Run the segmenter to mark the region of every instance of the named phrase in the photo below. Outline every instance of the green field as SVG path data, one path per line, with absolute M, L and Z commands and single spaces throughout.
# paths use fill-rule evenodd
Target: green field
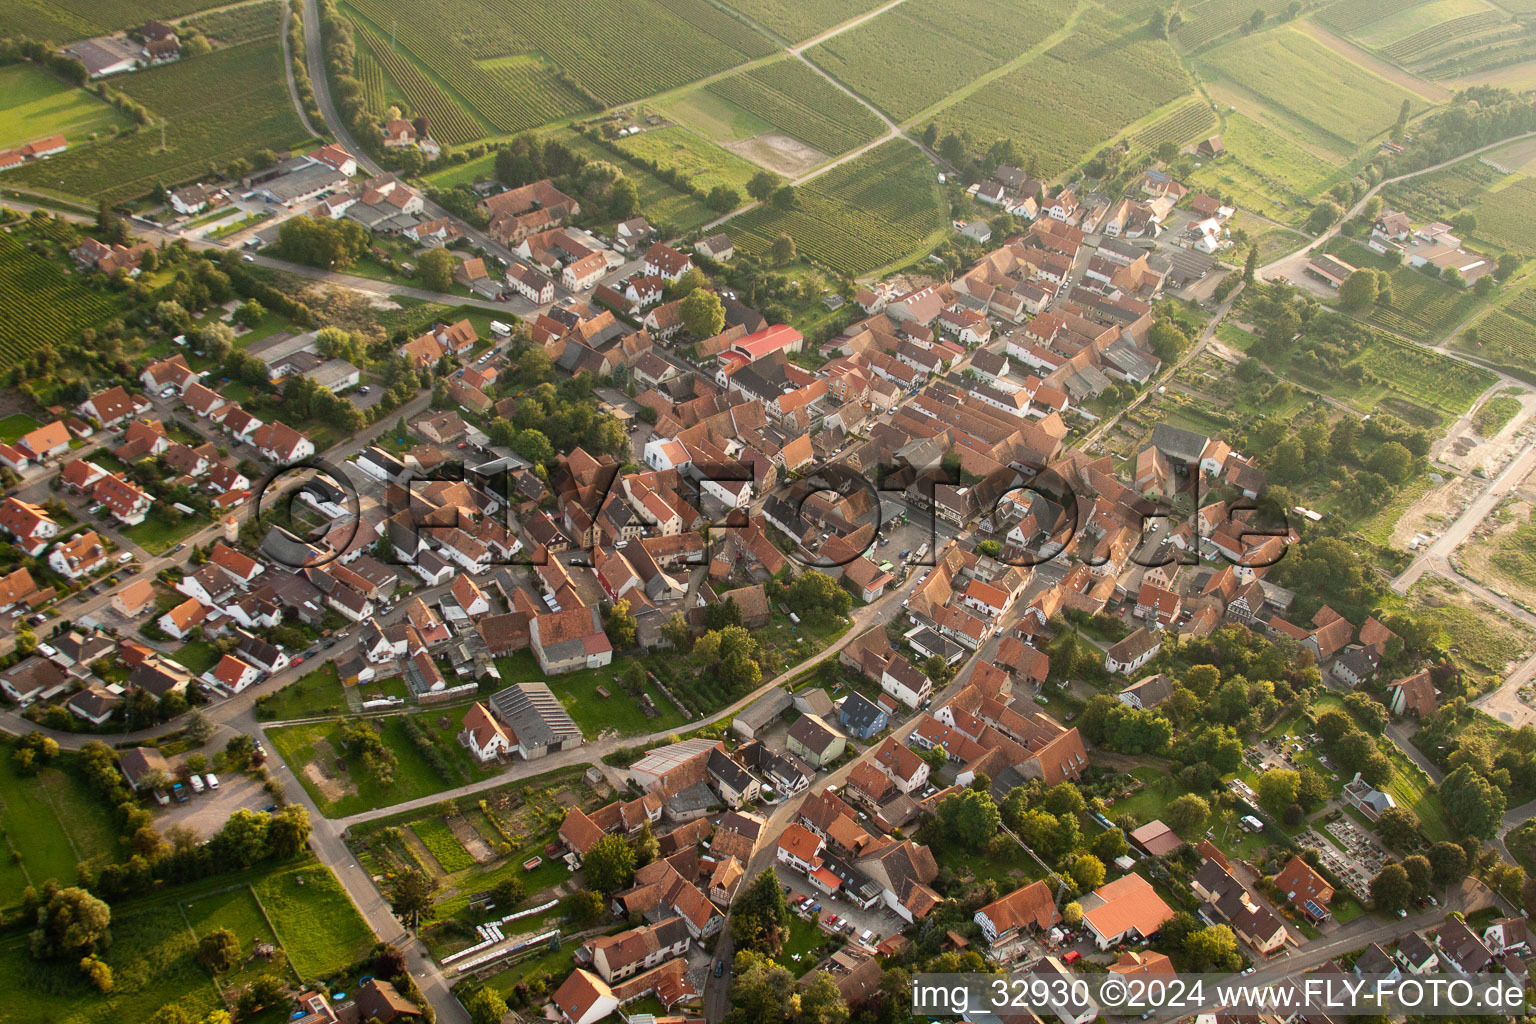
M 1536 178 L 1521 176 L 1507 185 L 1488 192 L 1473 210 L 1479 222 L 1476 235 L 1502 248 L 1524 254 L 1536 253 Z
M 1503 307 L 1491 309 L 1474 324 L 1473 329 L 1451 340 L 1451 347 L 1484 360 L 1522 379 L 1536 381 L 1536 315 L 1525 312 L 1527 301 L 1536 300 L 1536 291 L 1528 289 Z
M 624 0 L 620 3 L 578 0 L 555 11 L 532 0 L 412 0 L 404 5 L 380 0 L 349 0 L 349 6 L 370 22 L 377 33 L 386 39 L 392 31 L 402 53 L 444 87 L 446 94 L 500 132 L 514 132 L 553 119 L 542 115 L 555 97 L 552 78 L 542 81 L 532 95 L 519 92 L 530 80 L 499 75 L 478 62 L 539 53 L 600 104 L 612 105 L 671 89 L 774 51 L 772 42 L 746 25 L 703 0 Z
M 360 958 L 374 944 L 374 935 L 331 870 L 317 862 L 274 871 L 253 883 L 254 892 L 277 934 L 295 970 L 304 978 L 317 978 L 336 971 Z
M 1037 41 L 1064 24 L 1076 5 L 1062 0 L 930 0 L 921 4 L 902 4 L 807 51 L 810 59 L 898 121 L 908 119 L 983 74 L 1028 50 Z
M 1191 51 L 1236 29 L 1251 18 L 1255 10 L 1262 10 L 1267 17 L 1273 17 L 1288 9 L 1290 0 L 1203 0 L 1179 10 L 1184 22 L 1176 35 L 1182 50 Z
M 84 90 L 67 85 L 48 72 L 29 63 L 0 68 L 0 149 L 12 147 L 54 133 L 62 133 L 71 145 L 80 145 L 96 134 L 128 126 L 129 122 L 115 108 Z
M 0 852 L 0 906 L 10 906 L 18 900 L 26 883 L 37 885 L 50 878 L 73 885 L 80 861 L 98 862 L 115 857 L 117 840 L 109 813 L 73 773 L 54 767 L 26 780 L 14 774 L 10 745 L 0 745 L 0 824 L 10 847 L 20 852 L 19 860 L 6 851 Z
M 793 42 L 799 42 L 821 33 L 882 5 L 882 0 L 737 0 L 731 6 L 758 23 Z
M 1386 48 L 1397 42 L 1408 39 L 1422 31 L 1435 28 L 1460 17 L 1493 10 L 1484 0 L 1432 0 L 1406 9 L 1368 24 L 1354 34 L 1361 42 L 1373 48 Z
M 339 712 L 347 707 L 346 696 L 334 662 L 326 662 L 319 667 L 259 700 L 257 707 L 260 717 L 265 719 L 288 720 Z
M 782 60 L 756 67 L 710 84 L 705 91 L 762 121 L 771 129 L 792 137 L 829 155 L 835 155 L 878 136 L 882 128 L 880 120 L 866 108 L 797 60 Z
M 221 167 L 239 158 L 248 158 L 263 150 L 283 151 L 306 140 L 280 72 L 281 56 L 275 36 L 116 78 L 112 85 L 146 106 L 157 118 L 156 124 L 93 145 L 78 147 L 43 162 L 29 164 L 7 173 L 12 179 L 82 197 L 117 201 L 142 195 L 158 185 L 172 185 L 207 175 L 210 165 Z
M 676 170 L 696 188 L 708 192 L 719 185 L 733 188 L 746 200 L 745 185 L 760 168 L 681 126 L 670 126 L 643 132 L 617 141 L 618 147 L 632 157 L 664 169 Z
M 614 668 L 590 669 L 549 677 L 543 674 L 531 653 L 525 651 L 496 660 L 502 684 L 531 681 L 546 681 L 586 737 L 592 739 L 605 732 L 613 732 L 623 736 L 641 735 L 679 727 L 686 724 L 680 712 L 653 685 L 646 688 L 660 714 L 648 719 L 637 702 L 617 686 Z M 607 698 L 596 692 L 599 686 L 610 692 Z
M 373 808 L 430 795 L 483 776 L 470 766 L 471 756 L 458 744 L 455 736 L 464 709 L 458 708 L 417 715 L 412 719 L 428 733 L 453 767 L 453 778 L 443 779 L 406 733 L 404 714 L 367 720 L 379 730 L 382 741 L 399 760 L 392 783 L 385 785 L 363 770 L 357 758 L 345 757 L 337 767 L 342 752 L 340 720 L 278 727 L 266 731 L 272 743 L 327 817 L 342 817 Z M 313 762 L 328 778 L 317 782 L 308 768 Z M 441 714 L 449 719 L 448 729 L 439 729 L 436 723 Z
M 1242 38 L 1207 54 L 1201 59 L 1211 68 L 1251 96 L 1280 110 L 1297 122 L 1355 148 L 1392 127 L 1406 98 L 1416 111 L 1424 108 L 1422 99 L 1370 73 L 1297 30 L 1288 28 Z
M 451 830 L 441 819 L 434 818 L 415 821 L 409 827 L 447 874 L 471 867 L 475 862 L 460 843 Z
M 93 290 L 83 285 L 77 276 L 66 274 L 59 261 L 39 255 L 23 244 L 13 229 L 0 235 L 0 365 L 9 365 L 37 348 L 77 338 L 82 328 L 95 325 L 115 314 L 120 308 L 120 300 L 111 294 Z
M 919 150 L 903 140 L 893 140 L 798 187 L 797 207 L 789 212 L 761 206 L 731 221 L 731 234 L 738 248 L 753 253 L 765 252 L 781 232 L 794 238 L 799 254 L 844 275 L 859 276 L 913 255 L 946 227 L 944 210 L 929 162 Z
M 1329 6 L 1318 15 L 1319 19 L 1342 31 L 1352 32 L 1421 4 L 1425 0 L 1347 0 Z
M 258 2 L 222 8 L 188 19 L 186 23 L 200 30 L 215 45 L 230 46 L 272 36 L 279 30 L 281 11 L 278 0 L 260 0 Z
M 1074 33 L 1039 57 L 985 85 L 940 115 L 944 130 L 967 132 L 984 148 L 998 138 L 1012 139 L 1021 150 L 1037 157 L 1039 174 L 1054 176 L 1099 149 L 1138 120 L 1190 91 L 1190 81 L 1169 44 L 1139 29 L 1125 34 L 1109 25 L 1084 19 Z
M 251 956 L 257 941 L 283 948 L 269 923 L 251 886 L 240 886 L 186 902 L 184 911 L 187 924 L 193 936 L 199 938 L 219 928 L 229 929 L 240 943 L 242 963 L 219 979 L 225 988 L 237 988 L 267 973 L 289 980 L 295 978 L 285 954 L 280 953 L 270 961 Z
M 380 81 L 383 94 L 402 96 L 407 111 L 428 117 L 434 139 L 452 145 L 460 144 L 488 134 L 486 125 L 466 110 L 458 101 L 448 94 L 399 47 L 391 49 L 387 40 L 378 34 L 365 22 L 357 20 L 355 37 L 361 61 L 374 61 L 382 68 Z M 385 74 L 392 89 L 382 86 Z

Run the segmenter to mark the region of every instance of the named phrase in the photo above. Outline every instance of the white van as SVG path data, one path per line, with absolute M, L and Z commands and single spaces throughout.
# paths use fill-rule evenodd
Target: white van
M 207 787 L 211 790 L 217 790 L 219 787 L 219 782 L 216 774 L 210 772 L 204 775 Z
M 189 778 L 189 782 L 194 793 L 200 794 L 204 792 L 205 788 L 204 782 L 200 776 L 196 774 L 192 774 Z

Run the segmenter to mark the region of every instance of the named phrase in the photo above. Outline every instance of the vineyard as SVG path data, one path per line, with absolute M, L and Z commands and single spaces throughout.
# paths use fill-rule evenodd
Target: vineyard
M 651 130 L 621 140 L 616 143 L 621 150 L 633 157 L 661 168 L 675 170 L 695 187 L 707 192 L 717 186 L 727 186 L 744 195 L 746 184 L 760 169 L 738 156 L 710 143 L 686 128 L 670 126 Z
M 1453 347 L 1477 356 L 1510 373 L 1528 380 L 1536 380 L 1536 322 L 1503 310 L 1493 309 L 1475 324 L 1475 334 L 1470 332 L 1453 341 Z
M 1318 18 L 1341 32 L 1351 33 L 1372 23 L 1423 4 L 1426 0 L 1337 0 L 1319 14 Z
M 880 0 L 737 0 L 732 6 L 753 20 L 793 42 L 802 41 L 880 6 Z
M 1023 151 L 1039 155 L 1039 174 L 1053 176 L 1105 145 L 1128 125 L 1191 90 L 1188 77 L 1167 42 L 1148 39 L 1140 33 L 1117 37 L 1101 26 L 1081 25 L 1077 32 L 1038 58 L 982 87 L 943 115 L 946 130 L 966 130 L 983 147 L 998 138 L 1011 138 Z
M 738 248 L 756 254 L 766 251 L 781 232 L 793 238 L 801 256 L 815 261 L 838 273 L 856 277 L 912 255 L 935 233 L 944 229 L 945 212 L 927 161 L 918 149 L 903 141 L 896 139 L 799 187 L 797 208 L 787 212 L 761 206 L 730 221 L 729 230 Z
M 1290 223 L 1305 217 L 1313 198 L 1325 191 L 1344 175 L 1340 168 L 1323 160 L 1267 126 L 1237 113 L 1228 113 L 1223 126 L 1223 136 L 1228 154 L 1221 160 L 1208 162 L 1190 176 L 1189 184 L 1208 189 L 1213 188 L 1231 196 L 1240 208 Z
M 219 6 L 219 0 L 87 0 L 7 0 L 0 7 L 0 36 L 24 35 L 35 39 L 50 40 L 61 43 L 145 23 L 150 17 L 171 20 L 199 11 Z
M 636 185 L 641 213 L 665 236 L 684 234 L 718 216 L 692 194 L 678 190 L 642 166 L 617 159 L 612 152 L 576 131 L 569 129 L 557 129 L 550 136 L 558 139 L 573 151 L 591 160 L 618 163 L 625 176 Z
M 1180 10 L 1184 21 L 1177 33 L 1177 40 L 1184 51 L 1192 51 L 1236 29 L 1247 21 L 1256 10 L 1263 10 L 1267 18 L 1272 18 L 1286 10 L 1291 0 L 1205 0 L 1201 3 Z
M 142 195 L 158 185 L 172 185 L 207 174 L 210 166 L 222 166 L 265 149 L 282 152 L 306 140 L 281 75 L 273 71 L 282 65 L 276 36 L 120 77 L 113 85 L 164 119 L 164 148 L 159 124 L 93 144 L 75 147 L 44 162 L 29 163 L 8 173 L 12 178 L 82 197 L 118 201 Z
M 1468 36 L 1477 35 L 1490 27 L 1505 24 L 1505 16 L 1499 11 L 1485 10 L 1430 26 L 1380 49 L 1380 53 L 1388 59 L 1405 66 L 1414 67 L 1433 57 L 1434 53 L 1449 42 Z
M 1378 334 L 1355 360 L 1390 388 L 1418 403 L 1456 415 L 1462 415 L 1481 394 L 1498 380 L 1491 372 L 1470 367 L 1422 347 Z
M 1536 178 L 1522 177 L 1507 187 L 1486 193 L 1474 210 L 1478 220 L 1477 236 L 1491 243 L 1511 251 L 1526 253 L 1536 252 Z
M 1446 220 L 1461 210 L 1471 207 L 1483 196 L 1490 185 L 1501 177 L 1499 172 L 1476 160 L 1466 160 L 1440 171 L 1415 177 L 1389 187 L 1386 198 L 1393 206 L 1406 209 L 1428 220 Z
M 118 312 L 118 302 L 112 295 L 94 292 L 64 272 L 57 263 L 31 251 L 9 229 L 0 235 L 0 313 L 0 366 L 8 367 L 38 348 L 75 338 L 83 328 L 99 323 Z
M 624 0 L 620 3 L 575 0 L 555 11 L 536 0 L 409 0 L 404 5 L 390 0 L 348 0 L 351 7 L 372 23 L 375 33 L 387 37 L 392 30 L 400 47 L 489 125 L 502 132 L 523 130 L 551 111 L 570 113 L 573 95 L 589 93 L 603 105 L 616 104 L 679 86 L 774 51 L 768 40 L 704 0 Z M 569 82 L 535 74 L 501 77 L 479 64 L 520 54 L 532 56 L 537 51 L 570 78 Z
M 830 155 L 842 153 L 880 134 L 881 121 L 866 108 L 797 60 L 785 60 L 760 66 L 708 85 L 707 90 L 773 125 L 779 131 Z
M 382 115 L 387 108 L 383 74 L 380 65 L 364 47 L 358 46 L 356 50 L 354 71 L 363 88 L 363 98 L 368 111 L 375 115 Z
M 276 0 L 262 0 L 258 2 L 217 10 L 189 19 L 185 22 L 199 30 L 210 40 L 219 45 L 230 46 L 262 39 L 276 34 L 280 26 L 281 10 Z
M 1425 75 L 1435 78 L 1446 78 L 1473 75 L 1536 59 L 1536 38 L 1529 30 L 1512 26 L 1507 30 L 1502 31 L 1496 41 L 1488 42 L 1484 39 L 1466 40 L 1451 53 L 1442 57 L 1425 69 Z
M 1028 50 L 1040 38 L 1064 24 L 1073 6 L 1062 0 L 929 0 L 922 4 L 903 4 L 810 50 L 807 54 L 814 62 L 895 119 L 906 120 L 985 73 Z
M 1424 101 L 1399 87 L 1369 73 L 1301 33 L 1288 29 L 1242 38 L 1205 56 L 1210 66 L 1253 95 L 1264 100 L 1299 122 L 1356 147 L 1390 128 L 1397 118 L 1402 102 L 1407 98 L 1415 109 L 1423 109 Z
M 499 80 L 510 94 L 523 98 L 524 105 L 515 130 L 524 130 L 591 110 L 592 104 L 561 73 L 539 61 L 521 61 L 517 63 L 489 69 L 489 73 Z
M 1196 100 L 1179 108 L 1141 131 L 1133 138 L 1136 145 L 1148 150 L 1156 150 L 1162 143 L 1169 142 L 1181 145 L 1194 139 L 1207 135 L 1217 121 L 1209 105 L 1202 101 Z
M 428 116 L 433 137 L 448 144 L 459 144 L 484 136 L 486 130 L 453 99 L 447 95 L 406 56 L 390 49 L 388 43 L 362 24 L 357 23 L 357 34 L 403 96 L 412 114 Z

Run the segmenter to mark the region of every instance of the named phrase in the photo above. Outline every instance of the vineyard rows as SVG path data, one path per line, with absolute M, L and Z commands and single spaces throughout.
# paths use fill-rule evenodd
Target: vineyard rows
M 1215 117 L 1208 104 L 1198 100 L 1181 107 L 1148 127 L 1136 135 L 1133 141 L 1143 149 L 1154 150 L 1164 142 L 1182 144 L 1205 134 L 1214 125 Z
M 1336 29 L 1348 33 L 1395 14 L 1418 6 L 1427 0 L 1337 0 L 1317 16 Z
M 283 152 L 307 138 L 296 115 L 282 75 L 272 70 L 283 65 L 275 36 L 119 77 L 112 84 L 164 119 L 164 148 L 159 124 L 91 144 L 75 147 L 44 162 L 28 164 L 7 173 L 20 180 L 77 196 L 117 201 L 142 195 L 158 185 L 175 185 L 207 174 L 210 166 L 220 167 L 267 149 Z
M 1522 253 L 1536 252 L 1536 179 L 1525 177 L 1505 188 L 1485 194 L 1476 209 L 1478 220 L 1478 236 L 1511 251 Z
M 406 56 L 391 50 L 387 41 L 379 37 L 361 23 L 355 23 L 358 32 L 411 107 L 411 113 L 428 117 L 433 138 L 448 144 L 459 144 L 484 136 L 485 130 L 455 100 L 447 95 Z
M 1449 42 L 1480 33 L 1489 27 L 1504 24 L 1504 14 L 1495 10 L 1489 10 L 1449 20 L 1422 30 L 1381 49 L 1381 55 L 1399 64 L 1410 65 L 1446 47 Z
M 1511 300 L 1505 307 L 1508 312 L 1526 319 L 1536 326 L 1536 287 L 1528 287 Z M 1531 332 L 1536 334 L 1536 328 Z
M 497 78 L 512 96 L 521 97 L 521 109 L 512 130 L 522 131 L 592 109 L 591 104 L 555 70 L 541 63 L 525 63 L 487 70 Z
M 915 147 L 900 140 L 890 142 L 800 188 L 796 210 L 785 212 L 768 207 L 757 208 L 731 221 L 731 233 L 738 246 L 752 253 L 764 252 L 781 232 L 792 236 L 800 253 L 840 273 L 856 276 L 910 256 L 945 220 L 926 159 Z
M 795 42 L 804 40 L 879 6 L 879 0 L 735 0 L 732 6 L 760 24 Z
M 1394 390 L 1420 403 L 1458 415 L 1465 412 L 1482 392 L 1495 383 L 1497 378 L 1490 372 L 1453 362 L 1445 356 L 1413 344 L 1378 335 L 1356 360 Z
M 42 346 L 55 344 L 76 337 L 82 329 L 100 322 L 117 312 L 118 306 L 112 296 L 94 292 L 64 273 L 57 264 L 30 251 L 12 234 L 0 234 L 0 367 L 8 367 Z
M 196 28 L 211 40 L 226 46 L 236 45 L 276 35 L 280 25 L 281 10 L 276 0 L 261 0 L 261 2 L 214 11 L 188 19 L 186 23 Z
M 708 91 L 729 101 L 771 124 L 778 130 L 830 155 L 841 153 L 880 134 L 881 123 L 878 118 L 855 100 L 833 86 L 799 61 L 787 60 L 760 66 L 744 73 L 719 80 L 708 87 Z
M 1080 25 L 1076 33 L 1040 57 L 993 81 L 945 113 L 944 128 L 966 131 L 983 146 L 998 138 L 1012 139 L 1021 150 L 1040 155 L 1039 174 L 1052 177 L 1104 145 L 1137 119 L 1189 92 L 1190 80 L 1167 43 L 1134 33 L 1119 38 Z
M 1270 19 L 1288 9 L 1290 0 L 1206 0 L 1201 3 L 1181 11 L 1184 22 L 1176 34 L 1180 45 L 1187 51 L 1196 49 L 1208 42 L 1232 31 L 1248 20 L 1255 10 L 1262 9 Z M 1342 0 L 1352 4 L 1356 0 Z
M 50 40 L 61 43 L 143 24 L 152 17 L 170 21 L 200 10 L 218 5 L 218 0 L 115 0 L 107 4 L 99 0 L 6 0 L 0 7 L 0 36 L 25 35 L 33 39 Z
M 355 73 L 362 86 L 364 102 L 369 112 L 375 115 L 382 115 L 387 107 L 383 74 L 380 65 L 364 47 L 357 47 L 355 59 Z
M 742 21 L 705 2 L 697 0 L 655 0 L 659 5 L 677 16 L 680 21 L 712 37 L 722 44 L 751 59 L 766 57 L 778 51 L 778 47 L 766 37 Z
M 921 4 L 901 5 L 808 51 L 814 62 L 897 120 L 909 118 L 992 69 L 1025 52 L 1042 37 L 1064 24 L 1073 7 L 1062 0 L 928 0 Z
M 1536 325 L 1500 310 L 1492 310 L 1476 324 L 1476 346 L 1465 343 L 1460 346 L 1496 363 L 1509 367 L 1517 367 L 1528 376 L 1536 365 Z
M 1436 78 L 1464 76 L 1504 67 L 1536 57 L 1536 40 L 1528 34 L 1520 34 L 1483 46 L 1466 50 L 1438 61 L 1425 69 L 1425 75 Z

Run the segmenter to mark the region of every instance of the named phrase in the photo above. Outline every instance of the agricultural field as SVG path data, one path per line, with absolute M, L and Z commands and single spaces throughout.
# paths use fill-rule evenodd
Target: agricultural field
M 792 42 L 801 42 L 882 5 L 882 0 L 734 0 L 731 6 L 756 22 Z
M 13 226 L 0 233 L 0 294 L 6 301 L 0 301 L 0 365 L 8 365 L 40 347 L 59 343 L 78 336 L 82 328 L 97 324 L 115 314 L 121 308 L 118 299 L 109 293 L 95 291 L 82 284 L 78 277 L 66 274 L 59 262 L 38 254 L 22 241 L 24 237 L 35 242 L 35 236 L 19 234 L 21 230 Z
M 550 8 L 530 0 L 413 0 L 404 7 L 381 0 L 350 0 L 349 7 L 369 23 L 377 34 L 387 37 L 393 28 L 399 51 L 445 87 L 452 98 L 500 132 L 516 132 L 543 122 L 531 119 L 551 104 L 550 89 L 530 98 L 512 91 L 525 83 L 501 78 L 479 63 L 520 55 L 540 54 L 596 104 L 613 105 L 671 89 L 774 51 L 770 40 L 703 0 L 626 0 L 620 5 L 585 0 L 561 6 L 557 22 Z
M 1326 249 L 1354 266 L 1385 270 L 1391 277 L 1392 301 L 1389 305 L 1376 304 L 1366 317 L 1370 322 L 1420 341 L 1441 341 L 1452 330 L 1473 315 L 1481 301 L 1472 290 L 1447 284 L 1405 264 L 1396 264 L 1351 240 L 1334 239 Z
M 141 195 L 160 185 L 173 185 L 208 173 L 209 165 L 222 166 L 267 149 L 281 153 L 307 140 L 281 76 L 279 44 L 275 36 L 116 78 L 112 84 L 163 119 L 164 148 L 160 123 L 7 172 L 12 179 L 90 199 L 115 202 Z
M 1423 100 L 1394 84 L 1373 75 L 1292 27 L 1245 37 L 1202 56 L 1203 63 L 1241 91 L 1277 109 L 1301 125 L 1332 137 L 1351 151 L 1391 128 L 1405 99 L 1418 111 L 1424 108 Z
M 1341 0 L 1330 5 L 1316 15 L 1319 20 L 1343 32 L 1352 33 L 1373 23 L 1393 16 L 1422 4 L 1426 0 Z
M 753 68 L 736 75 L 724 78 L 705 87 L 708 92 L 754 116 L 781 133 L 792 137 L 828 155 L 839 154 L 879 135 L 883 127 L 879 119 L 866 108 L 797 60 L 782 60 Z
M 1337 182 L 1348 177 L 1345 170 L 1291 141 L 1286 134 L 1236 111 L 1225 114 L 1221 130 L 1227 153 L 1219 159 L 1205 162 L 1189 176 L 1189 185 L 1217 190 L 1233 199 L 1238 208 L 1293 225 L 1305 219 L 1313 200 Z
M 664 235 L 684 234 L 719 216 L 691 193 L 683 192 L 664 181 L 642 166 L 620 160 L 610 151 L 575 130 L 561 129 L 552 133 L 573 151 L 594 160 L 618 163 L 623 173 L 635 183 L 639 196 L 640 212 Z M 494 171 L 494 162 L 492 158 L 481 177 L 490 177 Z
M 1476 233 L 1478 237 L 1504 249 L 1525 254 L 1536 252 L 1536 178 L 1521 175 L 1507 184 L 1489 191 L 1473 209 L 1478 221 Z
M 189 19 L 183 23 L 197 28 L 214 44 L 220 46 L 236 45 L 275 35 L 280 27 L 281 9 L 277 0 L 263 0 L 259 2 L 218 9 Z
M 8 0 L 0 9 L 0 36 L 23 36 L 62 43 L 90 36 L 141 25 L 150 18 L 169 20 L 199 11 L 221 6 L 221 0 Z
M 706 192 L 718 186 L 728 186 L 744 196 L 746 183 L 760 170 L 757 166 L 717 146 L 684 127 L 670 126 L 643 132 L 617 141 L 616 145 L 632 157 L 658 167 L 677 171 L 696 187 Z
M 0 68 L 0 150 L 60 132 L 72 146 L 83 144 L 98 134 L 128 127 L 130 122 L 113 107 L 85 90 L 68 85 L 45 70 L 32 64 L 20 64 Z
M 1172 142 L 1180 145 L 1207 136 L 1216 125 L 1217 120 L 1209 105 L 1202 100 L 1196 99 L 1182 106 L 1136 134 L 1133 138 L 1134 143 L 1144 149 L 1154 151 L 1165 142 Z
M 447 94 L 405 54 L 396 49 L 364 23 L 355 21 L 358 54 L 375 63 L 382 69 L 380 83 L 383 96 L 391 95 L 391 90 L 384 86 L 382 76 L 386 75 L 410 113 L 428 117 L 434 138 L 451 145 L 464 143 L 487 134 L 486 125 L 466 111 L 456 100 Z
M 90 793 L 84 782 L 65 768 L 53 767 L 25 780 L 14 772 L 10 744 L 0 745 L 0 828 L 9 847 L 0 851 L 0 907 L 14 906 L 26 884 L 39 885 L 51 877 L 66 885 L 75 883 L 79 862 L 100 863 L 116 854 L 116 835 L 108 810 Z
M 1177 33 L 1177 41 L 1185 52 L 1194 50 L 1237 29 L 1250 20 L 1256 10 L 1264 11 L 1266 18 L 1273 18 L 1290 8 L 1290 0 L 1203 0 L 1203 2 L 1179 8 L 1184 21 Z
M 1066 22 L 1075 5 L 1061 0 L 931 0 L 920 5 L 903 4 L 806 52 L 811 60 L 898 121 L 909 119 L 981 75 L 1020 55 Z
M 1431 0 L 1399 11 L 1364 25 L 1353 33 L 1354 37 L 1371 48 L 1382 49 L 1409 38 L 1425 30 L 1432 29 L 1462 17 L 1490 12 L 1494 9 L 1484 0 Z
M 1085 20 L 1072 35 L 1037 58 L 983 86 L 942 115 L 944 129 L 966 131 L 981 144 L 1000 138 L 1012 138 L 1022 151 L 1039 156 L 1038 173 L 1048 177 L 1058 174 L 1103 146 L 1134 122 L 1190 91 L 1190 80 L 1168 43 L 1150 38 L 1141 30 L 1119 35 L 1113 28 Z
M 1485 361 L 1510 374 L 1536 383 L 1536 295 L 1528 289 L 1503 306 L 1490 309 L 1472 327 L 1450 343 L 1452 348 Z
M 739 248 L 756 254 L 767 250 L 781 232 L 793 237 L 800 255 L 847 276 L 859 276 L 913 255 L 946 227 L 946 213 L 928 162 L 919 150 L 903 140 L 894 140 L 799 187 L 796 209 L 787 212 L 761 206 L 731 221 L 732 236 Z
M 265 875 L 252 883 L 252 888 L 280 940 L 295 971 L 303 978 L 316 978 L 332 973 L 360 958 L 374 943 L 373 933 L 331 870 L 322 864 L 311 862 L 281 869 Z
M 1500 172 L 1476 159 L 1468 159 L 1440 171 L 1415 177 L 1388 187 L 1385 191 L 1385 198 L 1390 206 L 1407 211 L 1415 217 L 1426 220 L 1446 220 L 1463 210 L 1472 208 L 1492 184 L 1502 177 Z

